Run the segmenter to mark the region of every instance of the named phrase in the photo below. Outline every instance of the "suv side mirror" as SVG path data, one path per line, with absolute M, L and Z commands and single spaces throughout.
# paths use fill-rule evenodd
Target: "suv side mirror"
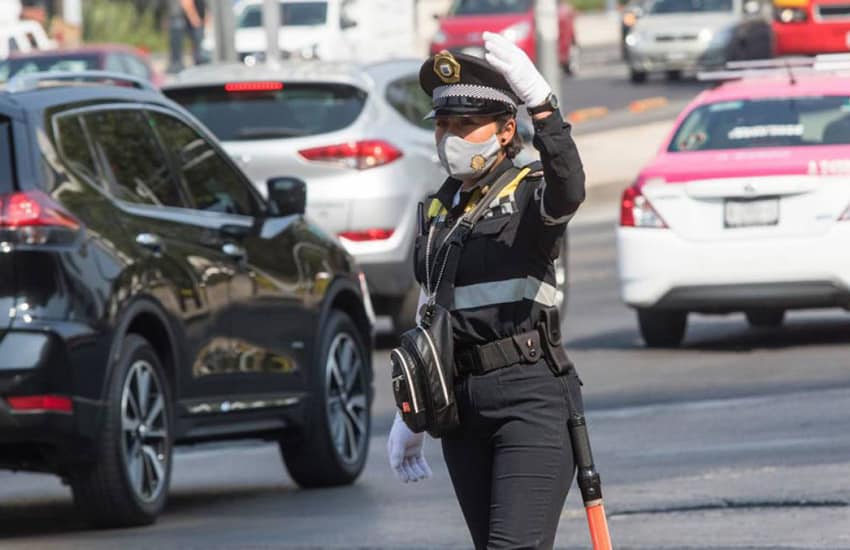
M 306 184 L 303 180 L 292 177 L 278 177 L 267 180 L 268 201 L 269 207 L 269 214 L 276 216 L 287 216 L 297 214 L 304 215 L 306 208 Z

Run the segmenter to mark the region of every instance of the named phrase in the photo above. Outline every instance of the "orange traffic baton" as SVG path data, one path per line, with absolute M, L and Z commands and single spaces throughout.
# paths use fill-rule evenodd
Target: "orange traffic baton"
M 588 432 L 585 417 L 579 412 L 573 412 L 568 422 L 569 429 L 573 450 L 574 459 L 577 469 L 577 483 L 580 489 L 585 507 L 593 550 L 611 550 L 612 546 L 602 499 L 601 479 L 595 468 L 593 461 Z

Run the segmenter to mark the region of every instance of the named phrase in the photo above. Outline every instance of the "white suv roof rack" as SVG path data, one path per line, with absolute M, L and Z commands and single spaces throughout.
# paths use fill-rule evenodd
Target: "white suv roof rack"
M 823 72 L 844 73 L 850 75 L 850 54 L 825 54 L 812 57 L 792 57 L 769 59 L 727 62 L 725 70 L 699 72 L 697 76 L 699 81 L 720 81 L 737 80 L 754 77 L 777 76 L 786 76 L 792 80 L 799 74 Z
M 158 92 L 155 86 L 147 80 L 130 75 L 115 72 L 91 70 L 85 71 L 61 71 L 38 72 L 15 76 L 6 83 L 5 90 L 11 92 L 20 92 L 37 89 L 42 83 L 60 81 L 69 81 L 100 82 L 104 84 L 111 82 L 122 82 L 129 83 L 134 87 L 142 90 Z

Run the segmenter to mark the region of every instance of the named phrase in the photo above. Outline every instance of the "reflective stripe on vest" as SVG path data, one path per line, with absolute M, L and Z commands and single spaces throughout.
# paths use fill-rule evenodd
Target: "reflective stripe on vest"
M 454 294 L 454 309 L 456 310 L 476 308 L 514 302 L 527 299 L 548 307 L 556 305 L 557 289 L 553 286 L 530 276 L 529 277 L 490 282 L 456 287 Z

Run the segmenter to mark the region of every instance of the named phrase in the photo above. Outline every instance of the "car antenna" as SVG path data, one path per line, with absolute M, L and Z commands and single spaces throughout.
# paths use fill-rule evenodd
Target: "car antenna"
M 792 86 L 797 84 L 797 81 L 794 74 L 793 70 L 792 65 L 788 58 L 786 58 L 785 61 L 785 65 L 788 72 L 789 80 L 789 82 Z

